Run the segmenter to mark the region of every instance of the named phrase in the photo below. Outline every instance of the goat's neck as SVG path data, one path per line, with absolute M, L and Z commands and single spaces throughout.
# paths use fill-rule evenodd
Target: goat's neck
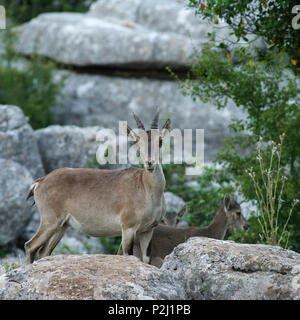
M 148 172 L 145 168 L 143 174 L 143 178 L 145 189 L 149 190 L 149 192 L 159 195 L 161 195 L 164 191 L 166 181 L 165 180 L 164 174 L 162 168 L 160 164 L 156 164 L 152 172 Z
M 224 208 L 224 206 L 222 206 L 218 213 L 213 220 L 208 226 L 207 228 L 208 232 L 210 232 L 214 238 L 223 240 L 229 225 L 228 220 Z

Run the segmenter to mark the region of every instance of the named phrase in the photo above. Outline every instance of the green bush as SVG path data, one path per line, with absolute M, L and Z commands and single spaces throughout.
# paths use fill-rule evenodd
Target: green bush
M 258 1 L 254 0 L 211 0 L 207 1 L 199 0 L 189 0 L 189 6 L 195 9 L 196 14 L 203 19 L 208 19 L 217 25 L 221 20 L 225 21 L 231 28 L 234 35 L 239 39 L 247 42 L 255 36 L 263 38 L 267 43 L 269 47 L 275 47 L 280 51 L 285 51 L 290 57 L 287 64 L 299 74 L 300 70 L 300 43 L 299 30 L 293 28 L 292 21 L 295 16 L 292 12 L 292 8 L 298 3 L 294 0 L 284 0 L 270 1 L 262 0 Z
M 250 217 L 250 229 L 245 233 L 238 232 L 230 238 L 242 242 L 257 243 L 255 242 L 276 243 L 276 235 L 271 242 L 269 235 L 261 231 L 261 223 L 264 216 L 272 211 L 271 205 L 280 203 L 280 211 L 275 229 L 280 233 L 284 231 L 282 240 L 289 248 L 300 252 L 300 209 L 297 201 L 300 195 L 300 147 L 299 143 L 300 123 L 300 88 L 299 84 L 300 50 L 299 34 L 292 27 L 292 8 L 296 2 L 291 0 L 284 0 L 273 2 L 248 0 L 244 1 L 211 0 L 205 2 L 198 0 L 189 0 L 189 4 L 201 18 L 208 19 L 217 25 L 221 19 L 227 22 L 236 37 L 250 43 L 248 36 L 262 37 L 268 44 L 268 50 L 249 50 L 245 47 L 234 51 L 231 42 L 225 41 L 217 45 L 210 43 L 202 50 L 196 50 L 191 73 L 182 86 L 183 94 L 191 96 L 194 100 L 199 99 L 204 102 L 212 102 L 219 108 L 224 108 L 230 98 L 238 107 L 243 109 L 248 115 L 246 119 L 233 121 L 230 128 L 239 135 L 226 140 L 224 149 L 218 154 L 217 160 L 225 169 L 217 174 L 236 182 L 245 199 L 257 201 L 259 213 Z M 261 163 L 266 169 L 272 158 L 272 146 L 280 144 L 280 135 L 286 134 L 282 150 L 280 179 L 284 176 L 285 184 L 281 195 L 273 191 L 272 198 L 268 195 L 271 185 L 278 184 L 273 182 L 264 184 L 263 177 L 272 180 L 271 176 L 276 174 L 276 169 L 261 170 Z M 255 145 L 261 136 L 263 157 L 261 161 L 257 157 Z M 269 197 L 268 204 L 262 207 L 261 201 Z M 249 174 L 250 167 L 257 180 L 255 182 Z M 257 196 L 257 187 L 262 187 L 262 194 Z M 209 36 L 213 40 L 216 34 L 212 32 Z
M 185 164 L 179 165 L 169 164 L 171 165 L 163 165 L 163 168 L 166 180 L 166 191 L 169 191 L 184 199 L 187 203 L 188 214 L 184 217 L 190 226 L 207 226 L 212 221 L 221 205 L 224 197 L 226 193 L 233 193 L 233 188 L 226 179 L 218 179 L 218 185 L 216 182 L 216 176 L 218 172 L 216 169 L 212 168 L 204 167 L 204 171 L 201 176 L 189 177 L 185 175 Z M 196 183 L 196 187 L 191 185 L 191 183 Z
M 253 183 L 247 171 L 251 166 L 255 174 L 259 177 L 260 170 L 255 147 L 256 142 L 261 138 L 266 156 L 264 161 L 268 162 L 272 152 L 272 143 L 280 143 L 280 134 L 285 133 L 285 142 L 282 148 L 281 165 L 285 170 L 284 174 L 287 179 L 285 189 L 281 195 L 282 205 L 278 222 L 279 229 L 283 228 L 294 199 L 300 198 L 300 147 L 299 143 L 300 123 L 300 109 L 299 98 L 300 94 L 299 79 L 290 69 L 286 69 L 285 56 L 277 52 L 269 52 L 263 57 L 253 55 L 251 51 L 244 48 L 236 49 L 233 53 L 229 53 L 225 45 L 216 46 L 209 44 L 194 55 L 191 73 L 182 86 L 183 94 L 189 95 L 195 100 L 199 98 L 202 102 L 213 102 L 219 109 L 225 107 L 229 99 L 233 100 L 238 107 L 246 111 L 247 117 L 241 120 L 234 120 L 230 127 L 237 134 L 235 137 L 226 139 L 224 148 L 218 155 L 216 160 L 223 166 L 224 170 L 215 175 L 217 180 L 220 176 L 236 183 L 238 189 L 243 195 L 246 200 L 258 200 Z M 294 212 L 290 218 L 287 230 L 289 232 L 288 247 L 300 252 L 300 221 L 299 205 L 296 205 Z M 252 238 L 256 241 L 263 241 L 258 233 Z M 253 218 L 254 223 L 260 221 Z
M 88 10 L 89 4 L 93 1 L 81 0 L 59 0 L 61 1 L 53 0 L 46 1 L 42 0 L 2 0 L 0 3 L 2 5 L 6 8 L 7 16 L 12 19 L 13 23 L 20 24 L 28 21 L 42 13 L 49 12 L 61 12 L 65 11 L 74 12 L 84 12 Z
M 54 82 L 52 71 L 55 65 L 37 56 L 32 56 L 30 60 L 26 60 L 22 68 L 15 66 L 19 63 L 18 56 L 14 51 L 13 46 L 16 36 L 9 29 L 4 31 L 3 41 L 5 46 L 5 51 L 0 57 L 0 104 L 16 105 L 22 109 L 25 115 L 29 117 L 30 124 L 35 129 L 41 128 L 53 124 L 55 120 L 54 116 L 51 112 L 51 106 L 59 106 L 58 100 L 61 94 L 61 88 L 63 85 L 63 80 L 58 82 Z
M 104 238 L 100 238 L 100 241 L 103 246 L 105 250 L 105 253 L 110 254 L 117 254 L 119 249 L 121 245 L 121 237 L 102 237 Z

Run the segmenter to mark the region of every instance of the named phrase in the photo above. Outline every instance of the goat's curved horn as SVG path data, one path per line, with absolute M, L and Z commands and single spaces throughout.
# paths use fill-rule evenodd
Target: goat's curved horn
M 159 112 L 159 111 L 160 110 L 157 110 L 154 118 L 151 125 L 151 129 L 158 129 Z
M 137 124 L 138 128 L 144 130 L 145 130 L 145 128 L 142 122 L 137 116 L 134 112 L 133 115 Z

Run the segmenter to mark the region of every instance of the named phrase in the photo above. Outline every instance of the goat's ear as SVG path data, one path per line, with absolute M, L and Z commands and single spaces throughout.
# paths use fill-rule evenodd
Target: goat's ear
M 129 136 L 136 141 L 139 141 L 139 137 L 132 129 L 128 124 L 127 126 L 127 135 Z
M 187 212 L 187 206 L 185 205 L 178 211 L 178 215 L 177 213 L 179 219 L 181 219 Z
M 224 206 L 226 210 L 227 211 L 228 211 L 232 202 L 232 198 L 231 195 L 227 194 L 226 194 L 224 198 Z
M 168 130 L 169 132 L 171 129 L 171 120 L 168 118 L 165 123 L 161 129 L 162 133 L 161 132 L 161 137 L 164 138 Z

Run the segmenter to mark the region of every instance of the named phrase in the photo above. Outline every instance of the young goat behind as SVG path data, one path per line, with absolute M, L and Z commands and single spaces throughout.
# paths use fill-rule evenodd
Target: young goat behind
M 166 255 L 170 254 L 177 245 L 186 241 L 188 238 L 197 236 L 206 237 L 217 239 L 223 239 L 229 226 L 242 230 L 247 230 L 249 226 L 248 223 L 242 214 L 240 206 L 236 201 L 234 201 L 230 195 L 225 195 L 222 206 L 213 220 L 207 227 L 179 227 L 177 228 L 161 224 L 154 228 L 153 236 L 150 244 L 151 260 L 150 264 L 160 267 Z M 135 253 L 139 255 L 138 243 L 135 249 Z

